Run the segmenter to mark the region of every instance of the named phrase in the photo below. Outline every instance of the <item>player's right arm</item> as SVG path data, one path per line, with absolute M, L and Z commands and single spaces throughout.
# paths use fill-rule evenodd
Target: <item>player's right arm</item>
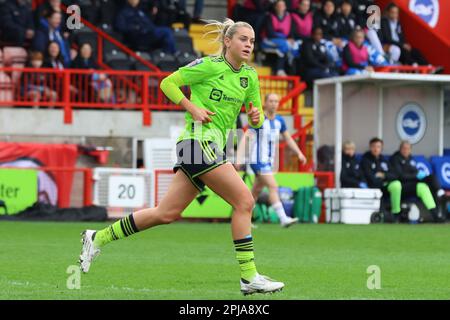
M 181 90 L 180 87 L 187 85 L 191 85 L 200 82 L 206 78 L 208 73 L 206 71 L 204 67 L 203 59 L 198 59 L 187 65 L 181 68 L 177 71 L 171 74 L 162 80 L 160 87 L 166 96 L 174 103 L 181 106 L 192 115 L 194 121 L 199 121 L 203 123 L 207 123 L 213 120 L 209 117 L 215 114 L 208 110 L 200 108 L 195 105 L 188 99 L 185 96 Z

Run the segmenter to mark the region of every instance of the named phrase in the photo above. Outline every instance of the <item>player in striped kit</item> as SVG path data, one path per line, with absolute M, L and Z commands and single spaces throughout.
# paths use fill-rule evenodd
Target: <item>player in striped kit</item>
M 278 193 L 278 185 L 273 175 L 275 162 L 276 150 L 280 135 L 285 139 L 289 148 L 295 152 L 302 164 L 306 164 L 306 158 L 288 132 L 286 126 L 284 119 L 276 113 L 278 108 L 280 99 L 278 95 L 274 93 L 270 93 L 265 96 L 264 107 L 265 119 L 261 128 L 250 128 L 242 140 L 238 152 L 238 159 L 240 159 L 245 146 L 246 137 L 248 137 L 250 142 L 250 167 L 256 176 L 252 191 L 255 201 L 265 186 L 269 191 L 269 202 L 277 214 L 283 227 L 288 227 L 298 222 L 298 218 L 292 218 L 287 216 Z

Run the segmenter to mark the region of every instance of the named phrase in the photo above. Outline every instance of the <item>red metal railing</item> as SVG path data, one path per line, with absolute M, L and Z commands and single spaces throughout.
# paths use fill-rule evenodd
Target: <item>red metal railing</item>
M 322 194 L 322 198 L 323 200 L 324 190 L 328 188 L 334 188 L 335 186 L 334 176 L 334 172 L 323 172 L 315 171 L 317 172 L 312 172 L 314 173 L 315 181 L 315 185 L 321 190 Z M 319 219 L 319 223 L 325 223 L 326 221 L 326 208 L 325 201 L 322 201 L 321 215 Z
M 303 166 L 297 159 L 292 162 L 296 163 L 296 168 L 293 170 L 293 168 L 290 169 L 285 167 L 286 157 L 286 151 L 287 143 L 284 141 L 280 142 L 279 149 L 279 171 L 298 171 L 304 172 L 306 171 L 310 172 L 313 171 L 313 165 L 311 153 L 311 150 L 308 150 L 307 141 L 308 135 L 312 135 L 313 121 L 311 121 L 304 126 L 301 126 L 301 124 L 294 125 L 295 128 L 299 128 L 291 137 L 296 141 L 298 146 L 306 156 L 309 161 Z M 301 116 L 299 116 L 300 120 L 301 122 Z
M 94 70 L 64 69 L 65 70 L 47 69 L 17 68 L 0 68 L 0 74 L 4 75 L 0 80 L 0 106 L 43 107 L 63 108 L 64 112 L 64 123 L 72 123 L 72 115 L 73 109 L 118 109 L 141 110 L 143 115 L 143 125 L 151 125 L 151 110 L 182 110 L 180 106 L 173 104 L 164 94 L 159 87 L 161 81 L 169 73 L 144 71 Z M 298 109 L 298 96 L 304 87 L 298 77 L 260 76 L 261 94 L 275 92 L 284 97 L 279 110 L 286 113 L 292 113 Z M 186 86 L 182 89 L 187 96 L 190 92 Z M 10 80 L 13 73 L 16 82 Z

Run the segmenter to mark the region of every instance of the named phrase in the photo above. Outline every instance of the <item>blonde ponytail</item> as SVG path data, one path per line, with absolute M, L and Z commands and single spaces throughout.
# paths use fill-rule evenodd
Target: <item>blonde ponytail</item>
M 207 23 L 204 28 L 210 27 L 214 27 L 214 29 L 205 33 L 202 37 L 205 37 L 210 34 L 217 34 L 216 38 L 211 42 L 220 44 L 220 48 L 216 54 L 221 56 L 221 54 L 225 55 L 226 51 L 226 46 L 225 48 L 224 42 L 225 36 L 231 39 L 236 32 L 239 27 L 246 27 L 253 30 L 252 26 L 246 22 L 239 21 L 235 23 L 232 19 L 227 18 L 222 22 L 215 20 L 203 20 Z

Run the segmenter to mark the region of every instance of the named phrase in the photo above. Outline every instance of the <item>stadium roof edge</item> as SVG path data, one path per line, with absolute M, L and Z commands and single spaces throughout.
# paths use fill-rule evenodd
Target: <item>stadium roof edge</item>
M 313 83 L 316 85 L 326 85 L 339 83 L 356 82 L 375 82 L 373 83 L 381 82 L 387 80 L 412 81 L 417 82 L 430 82 L 448 84 L 450 85 L 450 75 L 419 74 L 393 73 L 374 72 L 376 73 L 370 73 L 358 75 L 346 76 L 335 77 L 317 80 Z

